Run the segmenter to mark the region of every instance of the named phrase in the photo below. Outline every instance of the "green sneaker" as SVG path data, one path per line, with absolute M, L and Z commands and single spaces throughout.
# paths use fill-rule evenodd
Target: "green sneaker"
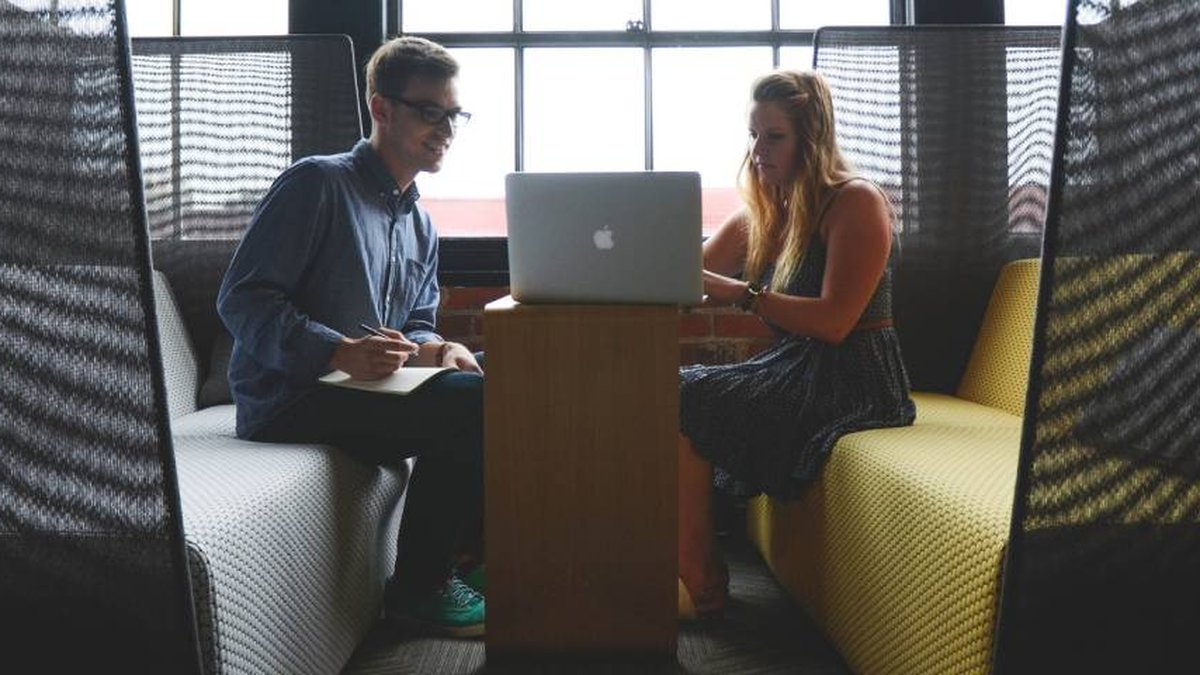
M 467 585 L 455 573 L 440 587 L 417 600 L 403 603 L 398 609 L 401 619 L 417 624 L 433 633 L 451 637 L 467 638 L 484 636 L 485 630 L 485 598 Z
M 479 564 L 471 568 L 462 578 L 464 583 L 477 593 L 482 594 L 486 594 L 486 574 L 484 564 Z

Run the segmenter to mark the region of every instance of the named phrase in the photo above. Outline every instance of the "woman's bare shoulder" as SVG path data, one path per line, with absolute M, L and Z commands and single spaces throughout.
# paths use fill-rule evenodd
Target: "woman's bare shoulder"
M 747 207 L 742 206 L 728 215 L 725 219 L 717 228 L 714 232 L 713 236 L 723 239 L 735 240 L 744 242 L 748 235 L 751 222 L 751 216 Z
M 840 206 L 844 209 L 867 209 L 872 210 L 882 208 L 886 210 L 889 206 L 888 200 L 879 186 L 868 179 L 856 177 L 847 181 L 840 187 L 839 192 L 831 207 L 835 209 Z
M 748 206 L 742 205 L 729 214 L 722 225 L 722 227 L 732 227 L 740 230 L 745 231 L 749 228 L 751 217 Z
M 846 195 L 854 195 L 861 199 L 868 199 L 877 200 L 881 203 L 886 202 L 886 198 L 881 188 L 874 182 L 867 178 L 856 176 L 848 179 L 841 188 L 841 192 Z
M 843 184 L 821 226 L 827 238 L 829 230 L 844 223 L 852 223 L 860 227 L 868 222 L 876 222 L 890 229 L 891 213 L 890 203 L 877 185 L 866 179 L 857 178 Z

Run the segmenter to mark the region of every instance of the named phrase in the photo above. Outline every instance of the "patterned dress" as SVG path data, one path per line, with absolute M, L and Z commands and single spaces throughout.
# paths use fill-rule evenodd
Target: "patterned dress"
M 735 495 L 751 495 L 763 492 L 780 499 L 794 499 L 818 475 L 835 442 L 844 434 L 868 429 L 911 425 L 915 410 L 896 332 L 892 327 L 856 330 L 837 346 L 813 338 L 791 335 L 770 324 L 778 337 L 777 343 L 746 362 L 728 365 L 683 367 L 681 371 L 681 431 L 691 439 L 698 454 L 713 464 L 716 487 Z M 819 236 L 814 235 L 802 264 L 785 290 L 788 295 L 815 297 L 820 296 L 827 252 Z M 859 322 L 869 323 L 891 318 L 891 261 Z M 771 278 L 772 268 L 763 273 L 764 283 Z

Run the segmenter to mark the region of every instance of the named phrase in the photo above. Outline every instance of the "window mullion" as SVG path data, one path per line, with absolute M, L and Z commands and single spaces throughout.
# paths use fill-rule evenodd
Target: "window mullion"
M 778 69 L 781 61 L 781 48 L 782 42 L 780 30 L 780 0 L 771 0 L 770 6 L 771 14 L 772 52 L 772 64 L 774 69 Z
M 644 34 L 646 38 L 644 48 L 644 165 L 646 170 L 653 170 L 654 166 L 653 135 L 653 63 L 651 41 L 649 37 L 653 28 L 651 21 L 652 0 L 642 0 L 642 7 L 643 16 L 642 23 Z
M 524 62 L 525 48 L 518 44 L 514 49 L 514 85 L 515 89 L 514 96 L 514 131 L 515 135 L 514 154 L 514 170 L 519 172 L 524 170 L 524 114 L 525 110 L 524 101 Z
M 514 149 L 514 171 L 520 172 L 524 170 L 524 114 L 525 110 L 524 101 L 524 63 L 525 47 L 521 38 L 523 34 L 523 0 L 513 0 L 513 32 L 515 40 L 514 48 L 514 129 L 515 136 Z
M 644 48 L 644 132 L 645 170 L 654 170 L 653 118 L 653 76 L 652 49 L 648 42 Z

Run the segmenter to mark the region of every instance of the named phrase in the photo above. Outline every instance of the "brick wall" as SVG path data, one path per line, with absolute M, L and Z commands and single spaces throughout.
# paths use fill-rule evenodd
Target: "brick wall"
M 772 332 L 756 317 L 732 308 L 705 308 L 684 311 L 680 316 L 680 365 L 731 363 L 746 360 L 772 343 Z M 438 331 L 447 339 L 463 343 L 474 350 L 485 350 L 482 314 L 484 305 L 507 294 L 507 287 L 442 287 L 442 302 L 438 316 Z

